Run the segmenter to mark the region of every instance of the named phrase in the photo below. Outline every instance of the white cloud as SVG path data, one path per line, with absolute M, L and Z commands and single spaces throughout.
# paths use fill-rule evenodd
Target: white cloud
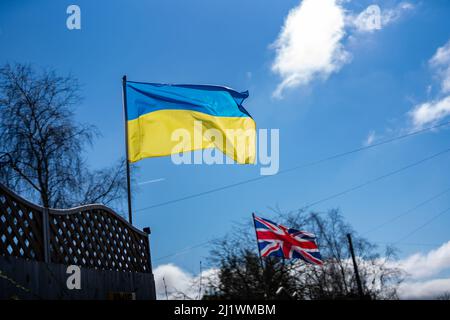
M 174 299 L 174 297 L 178 292 L 182 292 L 186 293 L 191 290 L 192 281 L 194 277 L 190 274 L 182 270 L 176 266 L 172 264 L 158 266 L 154 271 L 155 283 L 157 295 L 158 299 L 166 299 L 166 287 L 167 289 L 167 295 L 169 299 Z
M 427 124 L 434 123 L 450 115 L 450 96 L 446 96 L 446 97 L 439 100 L 426 102 L 416 106 L 409 114 L 415 127 L 421 127 Z
M 398 290 L 398 294 L 401 299 L 435 299 L 442 295 L 450 293 L 450 278 L 446 278 L 442 279 L 436 279 L 425 281 L 406 282 L 401 284 Z
M 299 5 L 291 10 L 286 17 L 281 31 L 273 45 L 276 51 L 276 55 L 272 67 L 272 71 L 281 77 L 281 82 L 277 87 L 273 95 L 280 99 L 285 89 L 306 85 L 316 79 L 326 79 L 332 74 L 339 71 L 343 65 L 350 62 L 351 55 L 344 46 L 345 35 L 353 31 L 372 31 L 383 27 L 399 19 L 405 11 L 412 9 L 413 5 L 407 2 L 403 2 L 391 9 L 381 10 L 379 6 L 373 5 L 356 15 L 342 7 L 346 0 L 302 0 Z
M 381 22 L 383 27 L 388 25 L 397 21 L 405 15 L 405 13 L 409 12 L 415 8 L 414 5 L 408 2 L 402 2 L 397 5 L 397 6 L 393 8 L 389 8 L 385 10 L 381 10 Z
M 442 47 L 438 48 L 434 56 L 430 59 L 429 63 L 436 71 L 437 75 L 441 82 L 441 89 L 444 94 L 450 92 L 450 40 Z
M 450 93 L 450 40 L 445 45 L 437 49 L 437 50 L 433 57 L 429 60 L 429 64 L 434 71 L 437 79 L 439 80 L 441 89 L 439 98 L 425 102 L 414 107 L 412 111 L 409 112 L 409 117 L 411 118 L 412 122 L 415 127 L 421 127 L 428 124 L 437 122 L 450 115 L 450 95 L 447 94 Z
M 368 146 L 372 145 L 372 144 L 376 138 L 376 134 L 375 131 L 372 130 L 368 135 L 364 143 L 364 146 Z
M 291 10 L 285 20 L 284 25 L 274 45 L 276 52 L 276 57 L 272 67 L 273 72 L 281 76 L 282 80 L 273 95 L 281 98 L 284 89 L 307 84 L 315 78 L 321 78 L 325 79 L 331 74 L 339 70 L 343 64 L 349 61 L 349 54 L 344 49 L 341 41 L 345 34 L 344 27 L 344 10 L 336 0 L 303 0 L 300 5 Z
M 450 292 L 450 278 L 439 278 L 429 279 L 432 277 L 436 277 L 442 272 L 450 269 L 450 240 L 436 249 L 432 250 L 427 253 L 417 253 L 399 261 L 395 262 L 395 266 L 404 270 L 408 275 L 404 282 L 399 286 L 398 291 L 399 297 L 402 299 L 435 299 L 442 295 Z
M 202 272 L 202 275 L 193 275 L 172 264 L 159 265 L 153 272 L 154 274 L 157 299 L 164 300 L 168 297 L 170 300 L 179 299 L 197 299 L 202 296 L 203 296 L 205 289 L 208 285 L 208 281 L 213 280 L 216 273 L 216 269 L 208 269 Z M 201 290 L 200 289 L 200 278 L 202 279 Z M 166 288 L 167 290 L 167 297 L 166 296 Z
M 438 274 L 442 271 L 450 268 L 450 241 L 437 248 L 425 254 L 421 253 L 417 253 L 410 256 L 405 259 L 398 261 L 397 265 L 404 270 L 409 274 L 410 278 L 417 279 L 433 276 Z
M 384 10 L 377 5 L 370 5 L 363 11 L 355 16 L 349 13 L 348 19 L 348 23 L 356 28 L 357 31 L 362 32 L 372 32 L 376 30 L 379 30 L 388 25 L 397 21 L 407 12 L 415 8 L 411 3 L 405 2 L 400 2 L 396 7 L 392 8 L 384 9 Z
M 377 5 L 371 5 L 355 17 L 349 17 L 349 22 L 352 23 L 357 30 L 363 32 L 370 32 L 376 30 L 380 30 L 382 26 L 381 17 L 381 8 Z

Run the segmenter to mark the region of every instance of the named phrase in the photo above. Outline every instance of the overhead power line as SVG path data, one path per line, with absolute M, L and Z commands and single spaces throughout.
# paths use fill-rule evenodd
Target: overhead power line
M 204 242 L 191 246 L 187 247 L 186 247 L 178 251 L 161 257 L 156 257 L 158 258 L 154 259 L 155 262 L 158 261 L 173 257 L 190 251 L 196 248 L 201 247 L 213 242 L 215 240 L 209 240 Z
M 441 216 L 449 212 L 450 212 L 450 207 L 449 207 L 444 210 L 440 212 L 439 213 L 428 220 L 423 224 L 418 227 L 400 239 L 395 242 L 394 245 L 408 238 L 431 223 Z
M 450 187 L 442 191 L 423 201 L 419 203 L 413 207 L 395 216 L 376 226 L 363 233 L 363 235 L 366 235 L 373 232 L 378 230 L 383 227 L 390 224 L 395 221 L 407 215 L 421 207 L 433 201 L 446 194 L 450 191 Z
M 410 137 L 434 130 L 449 125 L 450 121 L 440 123 L 433 126 L 410 132 L 409 133 L 392 138 L 383 140 L 376 143 L 333 155 L 311 162 L 298 165 L 284 170 L 280 170 L 276 175 L 260 176 L 215 188 L 205 191 L 189 195 L 175 199 L 155 204 L 134 210 L 135 212 L 144 211 L 176 203 L 214 193 L 246 184 L 274 177 L 300 169 L 320 164 L 329 161 L 350 155 L 355 153 L 374 148 Z
M 324 202 L 346 194 L 362 188 L 366 186 L 379 181 L 386 178 L 404 171 L 428 161 L 438 157 L 449 152 L 450 152 L 450 148 L 449 148 L 437 153 L 410 164 L 401 168 L 390 172 L 385 174 L 369 180 L 365 182 L 331 195 L 329 196 L 313 202 L 303 207 L 303 209 L 307 209 L 311 207 Z

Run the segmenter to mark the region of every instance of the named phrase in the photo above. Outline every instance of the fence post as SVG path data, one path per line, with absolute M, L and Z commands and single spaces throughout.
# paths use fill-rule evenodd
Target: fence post
M 42 222 L 43 240 L 44 262 L 46 263 L 50 263 L 50 246 L 49 225 L 49 212 L 48 208 L 44 208 L 42 212 L 42 218 L 43 216 Z
M 152 299 L 155 300 L 156 300 L 156 288 L 154 279 L 153 274 L 151 258 L 150 241 L 149 237 L 151 233 L 151 229 L 148 227 L 146 227 L 142 230 L 147 234 L 148 256 L 148 262 L 149 270 L 151 274 L 152 284 Z
M 148 253 L 148 257 L 149 257 L 148 261 L 150 270 L 152 272 L 151 254 L 150 247 L 150 241 L 149 237 L 151 233 L 151 229 L 148 227 L 144 227 L 143 230 L 147 235 L 147 241 L 148 249 L 147 247 Z

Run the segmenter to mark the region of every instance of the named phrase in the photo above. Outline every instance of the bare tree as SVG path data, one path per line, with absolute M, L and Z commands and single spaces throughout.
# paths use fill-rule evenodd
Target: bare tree
M 334 299 L 358 297 L 358 292 L 346 234 L 351 234 L 359 268 L 360 275 L 364 292 L 367 298 L 376 299 L 392 299 L 397 298 L 396 290 L 403 277 L 402 271 L 388 263 L 395 257 L 395 250 L 388 246 L 382 256 L 379 252 L 377 246 L 371 243 L 366 239 L 358 235 L 344 219 L 338 210 L 331 210 L 326 213 L 314 213 L 307 214 L 301 210 L 296 213 L 278 214 L 285 217 L 285 223 L 294 228 L 308 230 L 316 234 L 318 245 L 325 262 L 323 267 L 316 268 L 309 265 L 301 264 L 298 269 L 299 274 L 306 274 L 300 280 L 309 297 L 320 299 L 327 298 Z
M 390 267 L 389 261 L 393 256 L 394 252 L 390 249 L 382 256 L 378 253 L 375 246 L 365 239 L 358 236 L 344 220 L 337 210 L 331 210 L 323 215 L 312 213 L 308 214 L 302 211 L 291 213 L 279 213 L 276 220 L 290 227 L 312 232 L 317 235 L 318 243 L 324 262 L 323 266 L 310 265 L 298 260 L 270 259 L 264 258 L 264 267 L 261 267 L 256 247 L 254 231 L 251 225 L 243 225 L 234 229 L 237 230 L 214 244 L 210 256 L 211 264 L 219 268 L 218 279 L 208 290 L 209 294 L 204 299 L 251 299 L 256 298 L 277 299 L 289 297 L 293 299 L 354 299 L 359 298 L 351 260 L 346 237 L 347 232 L 352 234 L 354 247 L 358 258 L 360 273 L 366 298 L 377 299 L 397 299 L 396 290 L 402 278 L 401 270 Z
M 441 294 L 436 297 L 436 300 L 443 300 L 447 301 L 450 300 L 450 292 L 448 291 L 446 292 L 445 292 Z
M 0 159 L 1 163 L 0 172 L 1 182 L 21 194 L 30 198 L 46 207 L 62 208 L 94 202 L 108 204 L 121 200 L 125 194 L 123 162 L 118 163 L 112 167 L 91 172 L 88 168 L 82 156 L 83 149 L 90 145 L 97 132 L 94 126 L 77 123 L 74 119 L 74 108 L 80 101 L 80 87 L 77 80 L 71 76 L 59 76 L 53 71 L 38 72 L 28 65 L 19 64 L 13 65 L 8 64 L 0 68 Z

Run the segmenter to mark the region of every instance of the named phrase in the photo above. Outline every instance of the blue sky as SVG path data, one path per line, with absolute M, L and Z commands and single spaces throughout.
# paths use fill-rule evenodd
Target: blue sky
M 309 80 L 285 89 L 281 98 L 273 95 L 284 77 L 271 69 L 278 56 L 274 44 L 280 33 L 290 10 L 299 6 L 300 1 L 196 1 L 17 1 L 7 0 L 0 3 L 0 63 L 23 62 L 54 68 L 60 73 L 71 73 L 81 81 L 84 99 L 76 111 L 77 121 L 95 124 L 102 135 L 85 154 L 89 164 L 94 168 L 110 165 L 124 154 L 124 139 L 121 82 L 122 74 L 135 81 L 226 85 L 239 90 L 249 90 L 250 96 L 245 105 L 260 128 L 276 128 L 280 130 L 280 170 L 363 146 L 371 132 L 376 141 L 403 134 L 414 127 L 410 112 L 426 102 L 434 103 L 446 95 L 441 87 L 443 66 L 433 67 L 429 60 L 450 40 L 450 4 L 446 0 L 410 1 L 406 8 L 398 1 L 345 1 L 339 7 L 349 17 L 356 16 L 372 4 L 378 4 L 384 19 L 380 30 L 363 30 L 356 25 L 345 26 L 337 44 L 347 57 L 331 72 L 316 71 Z M 165 259 L 159 258 L 225 234 L 233 228 L 233 223 L 251 219 L 252 210 L 269 217 L 273 206 L 291 210 L 402 167 L 450 147 L 448 130 L 442 129 L 307 168 L 189 200 L 135 213 L 134 220 L 138 227 L 150 226 L 154 265 L 173 263 L 194 274 L 209 250 L 205 246 Z M 413 207 L 418 203 L 450 187 L 449 153 L 406 171 L 314 207 L 318 211 L 339 207 L 346 219 L 361 233 Z M 136 209 L 259 176 L 259 166 L 239 166 L 175 165 L 166 157 L 139 161 L 138 183 L 160 178 L 164 180 L 139 186 L 132 205 Z M 370 240 L 380 243 L 395 242 L 450 205 L 449 193 L 368 236 Z M 398 245 L 401 257 L 429 249 L 449 241 L 450 213 L 440 217 Z M 81 7 L 81 30 L 67 30 L 66 25 L 66 7 L 73 3 Z M 442 112 L 432 121 L 421 124 L 425 127 L 444 119 L 448 113 Z

